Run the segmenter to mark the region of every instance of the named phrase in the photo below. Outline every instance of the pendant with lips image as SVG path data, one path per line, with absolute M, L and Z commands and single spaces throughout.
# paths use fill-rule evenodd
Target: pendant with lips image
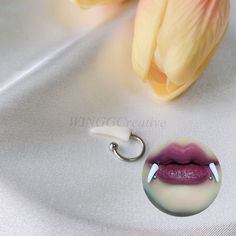
M 181 145 L 176 143 L 172 143 L 159 152 L 158 154 L 150 157 L 147 162 L 150 168 L 150 171 L 148 177 L 148 183 L 154 178 L 158 178 L 163 182 L 170 184 L 181 185 L 189 185 L 200 184 L 214 177 L 217 182 L 219 181 L 219 175 L 217 171 L 217 167 L 219 164 L 218 160 L 210 156 L 206 153 L 196 144 L 192 143 L 185 145 Z
M 156 148 L 147 158 L 144 164 L 142 176 L 143 187 L 146 195 L 153 205 L 163 212 L 175 216 L 189 216 L 197 214 L 207 208 L 215 199 L 220 189 L 222 178 L 222 174 L 220 164 L 215 154 L 205 145 L 193 139 L 181 137 L 169 141 Z

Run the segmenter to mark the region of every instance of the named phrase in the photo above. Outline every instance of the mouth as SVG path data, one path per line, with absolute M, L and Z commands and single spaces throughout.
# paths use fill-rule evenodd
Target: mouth
M 215 179 L 216 182 L 219 182 L 219 174 L 217 168 L 219 162 L 215 159 L 207 155 L 200 147 L 195 144 L 182 145 L 173 143 L 169 145 L 165 148 L 158 154 L 150 158 L 148 162 L 150 169 L 147 179 L 148 183 L 157 178 L 166 183 L 171 184 L 187 185 L 200 184 L 206 181 Z

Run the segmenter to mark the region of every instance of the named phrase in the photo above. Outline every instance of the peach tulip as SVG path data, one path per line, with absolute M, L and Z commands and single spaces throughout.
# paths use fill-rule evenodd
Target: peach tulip
M 230 3 L 229 0 L 140 0 L 136 16 L 135 25 L 132 60 L 134 68 L 137 74 L 151 85 L 159 99 L 167 101 L 176 97 L 185 91 L 196 80 L 207 65 L 218 47 L 226 31 L 228 23 Z
M 81 7 L 84 8 L 88 8 L 98 5 L 100 5 L 114 3 L 120 3 L 124 1 L 125 0 L 71 0 L 76 3 Z

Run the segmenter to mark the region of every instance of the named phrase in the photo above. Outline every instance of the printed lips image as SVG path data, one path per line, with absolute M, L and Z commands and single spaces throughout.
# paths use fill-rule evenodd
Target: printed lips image
M 145 163 L 143 173 L 143 184 L 145 192 L 152 203 L 161 210 L 169 214 L 179 216 L 187 216 L 196 214 L 207 208 L 214 200 L 219 192 L 221 181 L 221 171 L 219 161 L 209 148 L 193 140 L 184 138 L 179 138 L 161 147 L 148 157 Z

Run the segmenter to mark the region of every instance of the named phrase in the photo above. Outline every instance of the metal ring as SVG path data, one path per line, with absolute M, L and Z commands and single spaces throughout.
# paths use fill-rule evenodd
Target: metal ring
M 129 162 L 133 162 L 139 159 L 144 155 L 146 147 L 145 148 L 145 144 L 143 140 L 139 137 L 137 135 L 131 134 L 130 137 L 130 139 L 136 140 L 140 142 L 142 146 L 142 150 L 140 154 L 138 156 L 134 157 L 126 157 L 122 155 L 118 152 L 119 145 L 118 144 L 114 142 L 110 143 L 109 148 L 114 154 L 115 156 L 121 160 Z

